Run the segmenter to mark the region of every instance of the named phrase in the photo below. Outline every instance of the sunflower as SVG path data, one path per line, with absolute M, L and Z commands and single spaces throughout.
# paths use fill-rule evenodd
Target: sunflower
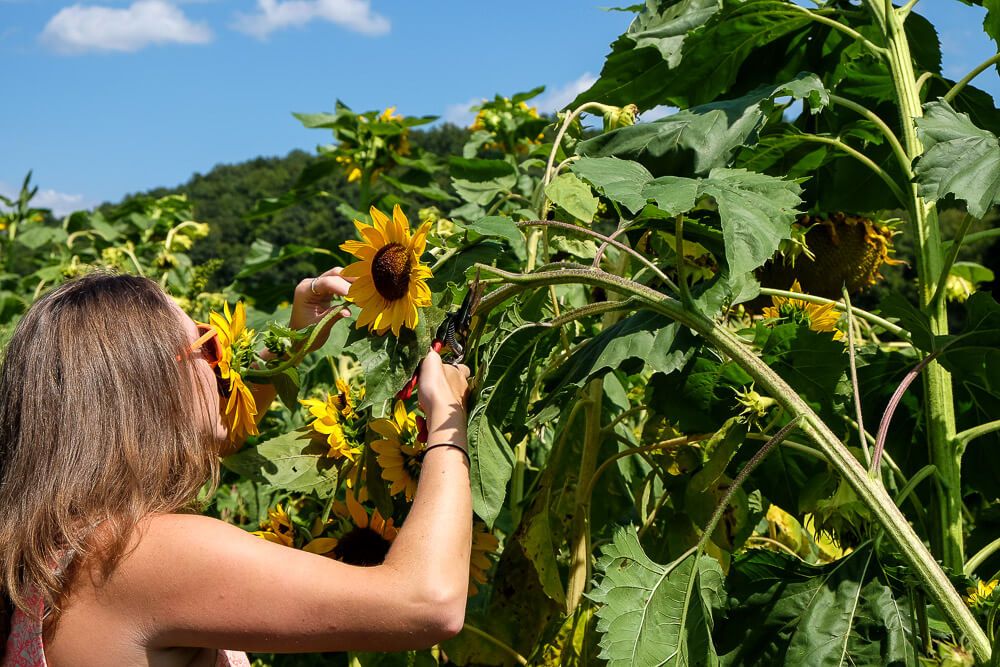
M 252 534 L 271 542 L 289 547 L 293 547 L 294 537 L 294 530 L 290 518 L 280 503 L 275 508 L 268 510 L 268 520 L 260 524 L 261 530 L 252 532 Z
M 339 537 L 336 544 L 331 551 L 332 557 L 349 564 L 363 566 L 377 565 L 383 562 L 388 551 L 398 532 L 391 519 L 384 519 L 376 508 L 369 517 L 367 510 L 357 501 L 353 492 L 348 489 L 345 502 L 338 501 L 333 504 L 333 512 L 340 517 L 350 521 L 351 528 Z
M 807 324 L 810 329 L 819 332 L 834 332 L 834 340 L 840 340 L 844 338 L 844 333 L 835 328 L 840 315 L 834 310 L 835 303 L 821 305 L 790 297 L 772 296 L 772 306 L 763 308 L 763 317 L 770 319 L 784 319 L 792 322 Z M 789 291 L 803 294 L 799 281 L 795 279 Z
M 364 241 L 345 241 L 340 248 L 360 259 L 344 269 L 343 276 L 356 278 L 347 295 L 347 300 L 357 303 L 363 309 L 357 319 L 356 328 L 367 326 L 381 335 L 391 328 L 394 335 L 398 336 L 403 325 L 413 330 L 418 322 L 418 308 L 431 305 L 431 292 L 425 281 L 433 276 L 429 268 L 420 262 L 431 225 L 425 222 L 411 237 L 409 222 L 397 204 L 390 219 L 374 207 L 369 210 L 374 224 L 370 226 L 355 220 L 355 224 Z
M 231 442 L 247 436 L 258 434 L 256 417 L 258 412 L 253 396 L 241 377 L 241 371 L 253 360 L 254 330 L 246 328 L 246 312 L 242 301 L 237 303 L 231 314 L 228 303 L 224 303 L 224 316 L 214 311 L 210 313 L 210 325 L 217 331 L 222 355 L 216 368 L 223 383 L 228 385 L 228 400 L 224 407 L 224 414 Z
M 967 604 L 971 607 L 976 607 L 990 600 L 994 591 L 998 584 L 998 580 L 995 579 L 988 582 L 978 581 L 976 587 L 967 589 L 968 596 L 966 598 Z
M 371 448 L 378 453 L 377 461 L 382 469 L 382 478 L 392 483 L 389 490 L 391 496 L 403 492 L 407 501 L 411 501 L 415 493 L 421 465 L 421 455 L 424 450 L 424 444 L 418 439 L 419 429 L 414 413 L 408 413 L 403 402 L 397 400 L 394 407 L 393 417 L 389 419 L 378 419 L 371 422 L 370 427 L 383 438 L 371 442 Z
M 334 459 L 346 458 L 353 462 L 360 452 L 360 448 L 354 446 L 347 437 L 340 419 L 340 408 L 337 401 L 338 394 L 328 394 L 325 400 L 315 399 L 300 399 L 300 403 L 308 408 L 310 413 L 314 418 L 310 425 L 315 432 L 325 437 L 329 448 L 327 456 Z
M 338 392 L 333 398 L 334 403 L 342 416 L 346 418 L 353 419 L 358 417 L 356 410 L 357 403 L 364 399 L 365 393 L 364 386 L 355 391 L 345 380 L 339 378 L 335 381 Z
M 478 585 L 486 582 L 485 574 L 492 564 L 487 554 L 493 553 L 499 548 L 499 542 L 495 535 L 489 532 L 483 523 L 477 521 L 473 528 L 471 557 L 470 562 L 469 597 L 478 594 Z

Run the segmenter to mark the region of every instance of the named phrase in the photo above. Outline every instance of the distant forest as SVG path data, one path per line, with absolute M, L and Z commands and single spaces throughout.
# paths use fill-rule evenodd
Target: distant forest
M 257 239 L 265 240 L 278 247 L 288 244 L 299 244 L 336 250 L 342 241 L 354 234 L 352 222 L 336 209 L 341 197 L 357 185 L 345 183 L 342 173 L 338 172 L 320 182 L 317 188 L 329 193 L 329 197 L 319 196 L 266 217 L 247 219 L 248 215 L 260 198 L 280 196 L 292 188 L 302 171 L 320 158 L 301 150 L 294 150 L 283 157 L 260 157 L 236 164 L 218 165 L 205 174 L 195 174 L 184 184 L 171 188 L 163 187 L 126 196 L 121 203 L 140 196 L 161 197 L 170 194 L 186 194 L 193 205 L 197 220 L 211 224 L 210 236 L 198 241 L 189 253 L 196 265 L 218 258 L 223 262 L 208 285 L 210 289 L 220 288 L 230 283 L 241 268 L 251 244 Z M 460 154 L 469 134 L 468 130 L 448 123 L 425 130 L 413 129 L 409 136 L 411 145 L 438 155 Z M 283 262 L 256 277 L 254 283 L 294 283 L 301 278 L 331 268 L 334 259 L 320 254 Z M 417 214 L 414 210 L 406 212 L 413 218 Z M 409 196 L 412 201 L 419 201 L 419 197 Z M 420 206 L 431 206 L 429 201 Z

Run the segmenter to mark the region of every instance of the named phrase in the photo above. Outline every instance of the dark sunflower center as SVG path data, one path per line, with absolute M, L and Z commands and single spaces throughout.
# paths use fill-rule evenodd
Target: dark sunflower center
M 376 289 L 382 297 L 390 301 L 394 301 L 402 298 L 407 294 L 409 286 L 411 266 L 411 255 L 407 248 L 397 243 L 391 243 L 377 251 L 372 261 L 372 278 Z
M 352 565 L 363 566 L 372 566 L 381 564 L 384 560 L 391 543 L 372 529 L 356 527 L 342 537 L 333 551 L 334 556 L 339 560 Z

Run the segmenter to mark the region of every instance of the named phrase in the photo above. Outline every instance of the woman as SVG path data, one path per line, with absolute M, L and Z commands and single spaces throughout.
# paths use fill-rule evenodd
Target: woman
M 186 511 L 205 482 L 218 476 L 218 457 L 226 440 L 214 372 L 193 343 L 199 338 L 196 326 L 152 280 L 96 273 L 57 287 L 33 305 L 17 326 L 0 371 L 0 591 L 15 607 L 4 666 L 248 665 L 245 654 L 221 651 L 306 652 L 349 650 L 395 650 L 430 646 L 457 633 L 463 625 L 471 541 L 471 512 L 463 399 L 467 389 L 468 368 L 444 365 L 433 351 L 422 361 L 419 400 L 428 420 L 428 447 L 414 503 L 383 564 L 365 568 L 273 544 L 223 522 Z M 351 284 L 335 269 L 296 287 L 290 325 L 297 329 L 320 321 L 334 298 L 345 297 Z M 257 405 L 268 406 L 275 396 L 271 386 L 256 386 Z

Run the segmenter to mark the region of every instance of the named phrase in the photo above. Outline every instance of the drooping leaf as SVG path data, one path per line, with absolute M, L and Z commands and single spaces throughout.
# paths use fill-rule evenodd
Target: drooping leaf
M 466 201 L 483 206 L 488 205 L 497 195 L 508 191 L 517 184 L 517 169 L 507 161 L 454 157 L 449 158 L 453 188 Z
M 721 7 L 721 0 L 681 0 L 675 3 L 646 3 L 626 33 L 615 41 L 603 67 L 600 78 L 590 89 L 580 94 L 568 107 L 575 108 L 588 101 L 619 105 L 634 103 L 644 110 L 665 103 L 661 91 L 663 81 L 680 62 L 683 43 L 690 31 L 705 24 Z
M 581 387 L 588 381 L 611 370 L 630 367 L 635 373 L 644 368 L 654 372 L 669 373 L 679 370 L 687 363 L 693 353 L 690 336 L 687 330 L 664 316 L 650 311 L 642 311 L 627 317 L 588 340 L 574 352 L 562 366 L 562 371 L 557 377 L 560 387 L 569 386 Z
M 973 124 L 968 115 L 954 110 L 948 102 L 942 100 L 925 105 L 925 116 L 916 120 L 918 134 L 925 147 L 925 152 L 916 163 L 914 169 L 920 195 L 931 202 L 950 194 L 966 202 L 969 213 L 976 217 L 981 217 L 1000 200 L 1000 144 L 996 135 Z
M 612 542 L 604 548 L 597 565 L 601 575 L 589 597 L 599 605 L 597 631 L 602 634 L 600 658 L 608 661 L 609 667 L 716 665 L 718 660 L 711 636 L 713 624 L 713 608 L 721 603 L 724 576 L 716 559 L 691 552 L 666 566 L 655 563 L 646 556 L 633 530 L 623 528 L 616 533 Z
M 584 157 L 573 163 L 569 169 L 593 185 L 611 200 L 621 203 L 633 214 L 638 213 L 646 204 L 648 198 L 643 195 L 643 187 L 654 178 L 646 168 L 635 162 L 614 157 L 590 158 Z
M 807 34 L 811 27 L 809 18 L 779 2 L 760 0 L 733 2 L 717 0 L 684 0 L 674 3 L 649 3 L 627 32 L 614 43 L 597 82 L 573 101 L 572 108 L 590 100 L 619 105 L 634 103 L 642 110 L 665 104 L 682 108 L 712 100 L 736 87 L 753 72 L 744 66 L 760 49 Z M 746 87 L 761 83 L 759 79 L 750 83 Z
M 529 509 L 522 518 L 522 525 L 515 535 L 524 550 L 525 555 L 534 565 L 543 590 L 547 596 L 560 605 L 565 604 L 565 591 L 559 573 L 557 557 L 558 549 L 554 539 L 550 518 L 551 490 L 548 484 L 543 482 L 544 485 Z
M 598 200 L 593 194 L 590 187 L 572 173 L 562 173 L 546 186 L 545 191 L 546 196 L 554 203 L 562 208 L 568 213 L 584 223 L 591 223 L 597 210 Z
M 314 492 L 326 498 L 336 487 L 337 471 L 334 460 L 326 456 L 330 448 L 320 438 L 313 438 L 311 429 L 289 432 L 238 452 L 223 459 L 223 466 L 245 477 L 283 490 L 306 493 Z
M 487 216 L 467 225 L 467 229 L 471 230 L 483 236 L 490 236 L 505 239 L 515 246 L 524 243 L 524 238 L 522 233 L 510 218 L 503 216 Z
M 547 327 L 537 324 L 525 324 L 499 339 L 486 361 L 486 368 L 481 380 L 481 388 L 478 401 L 471 413 L 468 430 L 471 462 L 470 476 L 472 484 L 473 509 L 491 528 L 506 498 L 506 487 L 513 469 L 513 450 L 504 432 L 504 428 L 510 417 L 524 411 L 523 402 L 526 392 L 530 391 L 530 384 L 525 381 L 539 336 L 553 331 Z M 519 424 L 510 428 L 524 428 Z
M 470 465 L 470 479 L 472 491 L 473 511 L 484 520 L 488 527 L 492 527 L 499 513 L 506 495 L 506 486 L 510 479 L 513 468 L 514 457 L 512 449 L 506 438 L 488 414 L 486 403 L 479 403 L 470 416 L 468 430 Z
M 359 408 L 374 406 L 375 416 L 382 416 L 388 412 L 395 394 L 401 390 L 412 374 L 421 356 L 418 352 L 419 347 L 417 339 L 413 332 L 403 329 L 399 338 L 388 332 L 380 336 L 363 329 L 351 328 L 343 353 L 352 356 L 362 365 L 366 391 L 365 396 Z
M 781 240 L 790 238 L 791 226 L 795 219 L 801 189 L 797 183 L 740 169 L 716 168 L 699 185 L 699 196 L 710 195 L 718 205 L 724 237 L 727 263 L 732 274 L 741 275 L 754 270 L 773 256 Z
M 738 147 L 755 141 L 757 133 L 763 125 L 776 97 L 789 96 L 807 101 L 818 109 L 827 104 L 828 94 L 819 78 L 812 74 L 801 74 L 792 81 L 778 85 L 762 86 L 738 98 L 700 105 L 648 123 L 640 123 L 608 132 L 579 143 L 576 148 L 576 154 L 592 157 L 615 157 L 637 160 L 655 174 L 707 174 L 711 169 L 729 165 Z
M 722 664 L 732 667 L 773 663 L 801 667 L 840 667 L 844 665 L 870 665 L 903 666 L 914 665 L 910 613 L 906 598 L 898 596 L 888 584 L 887 575 L 870 545 L 866 545 L 837 562 L 822 566 L 813 566 L 787 554 L 761 549 L 748 550 L 735 559 L 726 582 L 730 598 L 726 617 L 717 626 L 715 637 L 722 656 Z
M 846 371 L 848 359 L 843 342 L 835 340 L 833 333 L 812 331 L 808 326 L 791 323 L 783 323 L 772 327 L 762 324 L 756 326 L 755 344 L 760 347 L 762 358 L 784 378 L 794 389 L 813 402 L 826 405 L 833 397 L 839 381 Z

